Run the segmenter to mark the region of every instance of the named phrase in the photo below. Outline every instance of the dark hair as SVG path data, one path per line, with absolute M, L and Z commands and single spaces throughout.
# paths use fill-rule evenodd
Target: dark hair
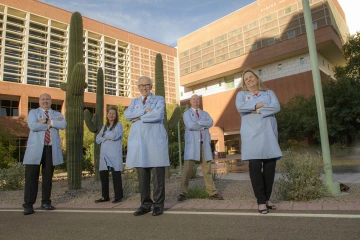
M 108 114 L 110 110 L 114 110 L 116 114 L 116 116 L 114 122 L 114 123 L 109 130 L 110 130 L 110 131 L 114 129 L 117 124 L 119 120 L 118 111 L 116 107 L 114 106 L 109 106 L 107 109 L 107 114 Z M 106 115 L 106 122 L 104 130 L 104 132 L 108 130 L 107 129 L 110 125 L 110 123 L 108 118 Z

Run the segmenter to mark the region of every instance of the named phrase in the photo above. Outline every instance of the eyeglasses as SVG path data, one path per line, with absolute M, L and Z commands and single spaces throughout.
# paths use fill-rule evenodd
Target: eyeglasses
M 143 84 L 145 85 L 141 84 L 137 86 L 140 88 L 150 88 L 151 85 L 149 84 Z

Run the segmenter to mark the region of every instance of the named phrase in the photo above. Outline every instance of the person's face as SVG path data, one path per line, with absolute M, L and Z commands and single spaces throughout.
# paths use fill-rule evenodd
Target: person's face
M 191 107 L 195 109 L 198 109 L 200 105 L 200 97 L 198 96 L 193 96 L 190 100 Z
M 150 81 L 148 79 L 142 78 L 141 80 L 140 78 L 138 89 L 139 87 L 139 90 L 143 97 L 144 96 L 148 96 L 152 87 L 150 84 Z
M 116 118 L 116 114 L 115 110 L 109 110 L 109 112 L 107 114 L 107 118 L 108 118 L 110 122 L 114 122 Z
M 250 89 L 255 87 L 258 88 L 258 81 L 259 81 L 257 77 L 251 72 L 247 72 L 244 74 L 244 78 L 243 80 L 245 83 L 245 87 L 246 85 L 247 89 Z
M 51 99 L 50 95 L 46 94 L 42 94 L 39 99 L 39 105 L 42 109 L 47 110 L 49 110 L 51 107 L 52 102 Z

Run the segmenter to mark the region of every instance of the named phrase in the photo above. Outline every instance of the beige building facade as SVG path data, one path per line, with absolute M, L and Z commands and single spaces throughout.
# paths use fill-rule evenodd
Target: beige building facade
M 12 117 L 27 116 L 28 110 L 38 107 L 38 98 L 41 93 L 47 92 L 53 97 L 54 109 L 64 112 L 65 93 L 59 87 L 61 82 L 66 82 L 67 72 L 69 27 L 71 12 L 34 0 L 0 0 L 0 116 Z M 86 81 L 89 85 L 85 91 L 85 106 L 94 114 L 96 97 L 96 75 L 98 67 L 102 67 L 104 71 L 105 83 L 105 106 L 120 104 L 128 106 L 132 98 L 139 96 L 137 85 L 137 80 L 142 74 L 155 79 L 155 59 L 157 52 L 162 54 L 164 64 L 165 96 L 166 102 L 179 101 L 177 78 L 175 69 L 177 64 L 177 53 L 175 48 L 157 42 L 120 29 L 104 24 L 83 16 L 84 36 L 84 63 L 86 67 Z

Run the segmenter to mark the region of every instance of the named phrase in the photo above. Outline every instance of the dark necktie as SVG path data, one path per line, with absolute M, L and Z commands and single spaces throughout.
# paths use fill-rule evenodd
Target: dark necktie
M 50 136 L 50 131 L 48 128 L 45 133 L 45 145 L 49 145 L 51 139 Z M 49 115 L 47 109 L 45 112 L 46 118 L 50 119 L 49 118 Z
M 198 113 L 198 109 L 196 109 L 196 114 L 198 118 L 200 118 L 199 111 Z M 202 132 L 200 130 L 200 138 L 202 141 Z
M 147 97 L 148 96 L 144 97 L 143 101 L 142 102 L 144 106 L 147 100 Z

